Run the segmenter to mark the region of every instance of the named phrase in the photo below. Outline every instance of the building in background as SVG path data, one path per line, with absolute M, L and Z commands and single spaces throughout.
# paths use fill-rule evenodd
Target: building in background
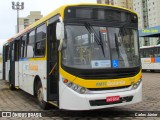
M 97 0 L 97 3 L 102 4 L 108 4 L 122 7 L 133 10 L 133 0 Z
M 133 10 L 138 14 L 139 22 L 139 30 L 144 30 L 142 29 L 149 28 L 159 26 L 160 26 L 160 0 L 134 0 L 133 3 Z M 141 46 L 152 45 L 156 45 L 160 42 L 160 38 L 155 38 L 151 37 L 153 38 L 140 38 L 140 44 Z
M 29 15 L 26 17 L 20 17 L 19 20 L 19 31 L 21 31 L 22 30 L 36 21 L 42 18 L 44 16 L 40 14 L 42 13 L 39 11 L 30 11 L 30 15 Z

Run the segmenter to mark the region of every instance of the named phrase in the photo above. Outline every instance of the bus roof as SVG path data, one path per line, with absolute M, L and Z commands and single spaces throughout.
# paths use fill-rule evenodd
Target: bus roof
M 5 44 L 12 41 L 17 37 L 28 31 L 38 25 L 46 21 L 52 17 L 58 14 L 59 14 L 63 17 L 61 18 L 64 18 L 64 12 L 65 8 L 72 6 L 88 6 L 86 5 L 91 6 L 108 6 L 110 7 L 122 9 L 128 11 L 137 15 L 138 14 L 133 11 L 122 7 L 116 6 L 105 4 L 98 4 L 88 3 L 84 3 L 82 4 L 74 4 L 66 5 L 62 6 L 55 10 L 50 13 L 44 17 L 37 21 L 32 24 L 21 31 L 13 36 L 13 37 L 7 40 L 6 43 L 3 44 Z

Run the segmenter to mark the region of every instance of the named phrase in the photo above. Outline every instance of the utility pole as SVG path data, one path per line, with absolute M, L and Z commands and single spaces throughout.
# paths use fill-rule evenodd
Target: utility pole
M 24 8 L 24 2 L 20 2 L 22 3 L 18 2 L 14 3 L 16 2 L 12 2 L 12 8 L 13 10 L 17 10 L 17 34 L 19 31 L 19 10 L 23 10 Z

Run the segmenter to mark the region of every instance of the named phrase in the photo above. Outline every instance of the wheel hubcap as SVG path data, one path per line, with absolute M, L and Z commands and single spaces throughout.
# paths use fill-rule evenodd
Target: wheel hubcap
M 39 88 L 38 91 L 38 99 L 41 103 L 43 100 L 43 95 L 42 88 Z

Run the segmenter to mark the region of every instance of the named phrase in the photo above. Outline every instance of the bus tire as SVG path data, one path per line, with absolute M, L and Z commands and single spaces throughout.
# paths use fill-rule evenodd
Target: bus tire
M 41 82 L 39 81 L 37 85 L 37 98 L 39 106 L 44 110 L 50 109 L 49 108 L 49 104 L 48 103 L 44 101 L 43 94 L 43 90 Z
M 9 84 L 9 89 L 13 91 L 14 89 L 15 91 L 15 86 L 11 84 Z

